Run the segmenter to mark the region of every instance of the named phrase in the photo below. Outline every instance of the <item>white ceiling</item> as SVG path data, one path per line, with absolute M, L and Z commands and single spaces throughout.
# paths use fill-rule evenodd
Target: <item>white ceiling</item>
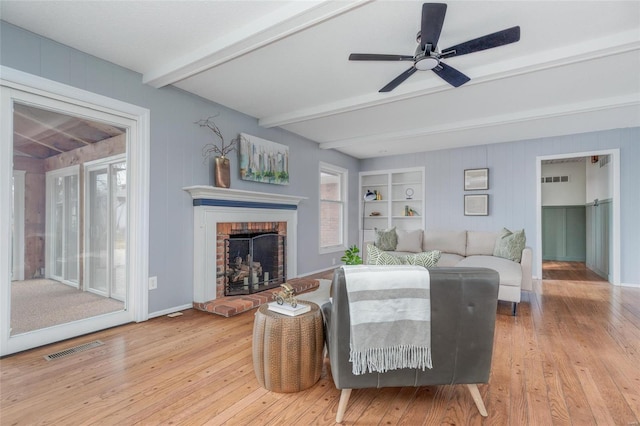
M 0 15 L 3 20 L 72 47 L 141 73 L 143 82 L 157 88 L 170 84 L 259 119 L 260 126 L 283 128 L 319 143 L 321 148 L 331 148 L 362 158 L 569 134 L 640 125 L 640 1 L 449 1 L 439 45 L 443 48 L 516 25 L 521 26 L 520 42 L 444 61 L 469 76 L 472 81 L 458 88 L 452 88 L 431 71 L 418 72 L 389 94 L 377 91 L 409 67 L 411 62 L 349 62 L 350 52 L 413 55 L 419 27 L 422 1 L 13 1 L 1 0 Z

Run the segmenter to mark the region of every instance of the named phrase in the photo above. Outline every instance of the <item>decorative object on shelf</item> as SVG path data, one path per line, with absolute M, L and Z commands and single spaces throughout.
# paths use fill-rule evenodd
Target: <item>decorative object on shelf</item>
M 488 216 L 488 194 L 484 194 L 480 195 L 464 195 L 464 216 Z
M 411 200 L 413 197 L 414 193 L 414 189 L 412 188 L 407 188 L 405 191 L 405 195 L 407 200 Z
M 380 212 L 376 211 L 372 211 L 369 216 L 380 216 L 381 214 Z
M 289 161 L 289 147 L 284 145 L 246 134 L 241 134 L 240 147 L 240 175 L 243 180 L 274 184 L 285 185 L 289 185 L 289 175 L 288 171 Z
M 464 191 L 477 190 L 489 190 L 489 168 L 482 168 L 480 169 L 468 169 L 464 170 Z
M 405 205 L 404 216 L 418 216 L 418 213 L 408 205 Z
M 364 224 L 365 218 L 365 214 L 366 202 L 371 201 L 373 201 L 377 199 L 377 194 L 369 189 L 366 192 L 363 197 L 362 214 L 362 237 L 361 243 L 364 244 L 364 236 L 365 222 Z M 371 215 L 373 216 L 373 211 Z
M 220 157 L 218 156 L 214 158 L 215 167 L 214 170 L 214 182 L 216 187 L 226 188 L 230 188 L 230 159 L 227 157 Z
M 345 254 L 341 257 L 341 261 L 345 263 L 345 265 L 359 265 L 363 263 L 362 259 L 359 255 L 360 251 L 357 246 L 353 245 L 349 249 L 345 250 Z
M 200 119 L 194 123 L 202 127 L 206 127 L 211 130 L 220 141 L 219 147 L 216 143 L 209 143 L 204 145 L 202 149 L 202 155 L 205 160 L 210 157 L 214 156 L 214 183 L 216 187 L 226 188 L 230 188 L 230 160 L 226 155 L 235 150 L 238 143 L 242 139 L 242 135 L 233 139 L 227 144 L 225 144 L 224 136 L 214 120 L 219 114 L 204 119 Z

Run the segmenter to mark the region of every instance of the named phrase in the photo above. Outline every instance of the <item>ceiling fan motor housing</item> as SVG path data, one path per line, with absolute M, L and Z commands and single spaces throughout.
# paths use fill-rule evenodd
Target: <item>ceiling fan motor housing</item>
M 424 56 L 421 58 L 416 58 L 416 61 L 414 65 L 417 70 L 423 71 L 427 70 L 431 70 L 435 68 L 439 65 L 439 59 L 434 56 Z

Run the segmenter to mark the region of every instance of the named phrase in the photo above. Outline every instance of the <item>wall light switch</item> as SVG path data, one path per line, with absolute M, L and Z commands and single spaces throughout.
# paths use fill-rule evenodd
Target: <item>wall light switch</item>
M 152 276 L 154 277 L 149 277 L 149 288 L 150 290 L 157 289 L 157 276 Z

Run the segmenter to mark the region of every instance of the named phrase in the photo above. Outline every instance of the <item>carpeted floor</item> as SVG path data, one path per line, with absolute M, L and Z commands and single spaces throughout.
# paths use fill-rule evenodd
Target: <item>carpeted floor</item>
M 99 296 L 89 292 L 81 291 L 53 280 L 45 279 L 33 279 L 22 281 L 13 281 L 11 289 L 11 335 L 14 335 L 55 325 L 83 319 L 111 312 L 119 311 L 124 309 L 124 303 L 117 300 Z

